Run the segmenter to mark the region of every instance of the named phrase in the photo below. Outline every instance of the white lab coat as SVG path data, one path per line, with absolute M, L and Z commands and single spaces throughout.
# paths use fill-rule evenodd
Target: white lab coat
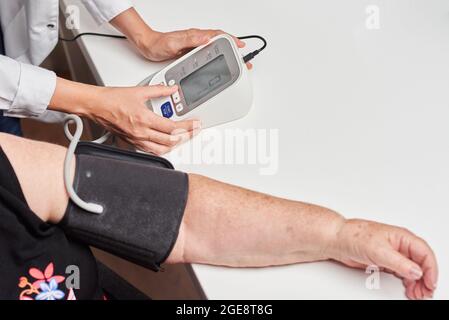
M 55 90 L 56 84 L 56 73 L 38 67 L 55 47 L 58 41 L 59 7 L 59 0 L 0 0 L 0 22 L 2 26 L 6 56 L 0 55 L 0 110 L 4 110 L 4 115 L 16 117 L 27 117 L 58 118 L 47 114 L 46 110 Z M 81 0 L 90 12 L 99 23 L 107 22 L 132 6 L 129 0 Z

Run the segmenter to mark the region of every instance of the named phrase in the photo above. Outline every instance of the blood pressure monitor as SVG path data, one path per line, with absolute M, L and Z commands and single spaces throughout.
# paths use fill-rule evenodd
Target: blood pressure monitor
M 157 114 L 169 119 L 178 120 L 193 118 L 201 120 L 203 127 L 209 127 L 236 120 L 245 116 L 251 108 L 253 99 L 251 82 L 245 62 L 249 61 L 266 48 L 267 42 L 263 37 L 253 35 L 238 38 L 243 39 L 257 38 L 264 42 L 262 47 L 242 57 L 232 37 L 228 35 L 221 35 L 214 38 L 207 44 L 197 48 L 141 82 L 140 85 L 176 85 L 180 88 L 178 92 L 169 97 L 154 99 L 147 102 L 147 106 Z M 104 210 L 102 205 L 92 202 L 83 201 L 77 194 L 72 184 L 71 173 L 71 164 L 83 131 L 83 121 L 78 115 L 67 115 L 65 121 L 64 131 L 70 143 L 64 163 L 64 184 L 72 202 L 81 209 L 96 214 L 101 214 Z M 124 38 L 124 36 L 92 33 L 83 33 L 64 41 L 73 41 L 82 36 L 89 35 Z M 112 133 L 108 133 L 93 142 L 101 144 L 107 141 Z M 72 134 L 69 127 L 71 123 L 75 123 L 76 131 Z
M 228 35 L 221 35 L 212 39 L 208 44 L 195 49 L 158 72 L 141 82 L 141 85 L 178 85 L 179 91 L 169 97 L 153 99 L 147 102 L 147 106 L 156 114 L 175 121 L 186 119 L 199 119 L 204 127 L 209 127 L 236 120 L 245 116 L 251 108 L 253 101 L 252 86 L 247 68 L 233 38 Z

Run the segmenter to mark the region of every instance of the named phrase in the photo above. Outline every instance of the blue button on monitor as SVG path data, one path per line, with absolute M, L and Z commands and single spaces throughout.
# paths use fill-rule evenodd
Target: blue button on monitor
M 171 118 L 173 115 L 174 114 L 172 106 L 170 102 L 165 102 L 161 107 L 162 115 L 166 118 Z

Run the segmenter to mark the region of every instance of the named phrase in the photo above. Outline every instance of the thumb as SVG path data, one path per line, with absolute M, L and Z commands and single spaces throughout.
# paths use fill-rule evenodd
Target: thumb
M 147 99 L 163 97 L 166 97 L 171 95 L 178 91 L 178 86 L 177 86 L 154 85 L 156 86 L 148 86 L 145 91 L 145 96 Z
M 405 257 L 405 256 L 393 249 L 386 249 L 388 250 L 383 250 L 375 254 L 375 263 L 380 267 L 384 267 L 396 273 L 405 279 L 412 280 L 418 280 L 422 278 L 423 272 L 419 265 Z
M 181 45 L 180 51 L 193 48 L 206 44 L 210 41 L 211 37 L 208 33 L 199 31 L 188 31 L 182 39 L 179 44 Z

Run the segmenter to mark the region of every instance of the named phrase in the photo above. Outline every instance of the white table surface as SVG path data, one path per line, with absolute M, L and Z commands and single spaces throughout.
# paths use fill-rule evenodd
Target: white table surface
M 279 196 L 316 203 L 333 208 L 348 217 L 359 217 L 405 226 L 429 241 L 437 255 L 440 267 L 440 282 L 435 298 L 449 298 L 449 88 L 449 2 L 445 0 L 340 0 L 287 0 L 269 1 L 263 0 L 211 2 L 203 0 L 181 1 L 160 1 L 134 0 L 135 6 L 152 27 L 164 31 L 193 27 L 220 28 L 237 35 L 262 34 L 269 40 L 269 48 L 256 59 L 253 74 L 255 106 L 246 118 L 213 130 L 221 132 L 226 128 L 279 129 L 279 169 L 276 175 L 261 176 L 257 165 L 215 165 L 175 164 L 177 168 Z M 390 275 L 381 274 L 380 290 L 368 290 L 365 286 L 366 274 L 328 262 L 272 268 L 239 270 L 205 266 L 194 266 L 195 274 L 208 297 L 212 299 L 312 299 L 316 298 L 367 299 L 404 299 L 402 283 Z M 123 40 L 86 37 L 79 41 L 99 82 L 109 86 L 131 86 L 163 66 L 145 61 Z M 365 25 L 367 4 L 380 7 L 380 30 L 368 30 Z M 98 27 L 82 7 L 81 31 L 114 32 L 109 26 Z M 63 0 L 64 4 L 76 4 L 79 0 Z

